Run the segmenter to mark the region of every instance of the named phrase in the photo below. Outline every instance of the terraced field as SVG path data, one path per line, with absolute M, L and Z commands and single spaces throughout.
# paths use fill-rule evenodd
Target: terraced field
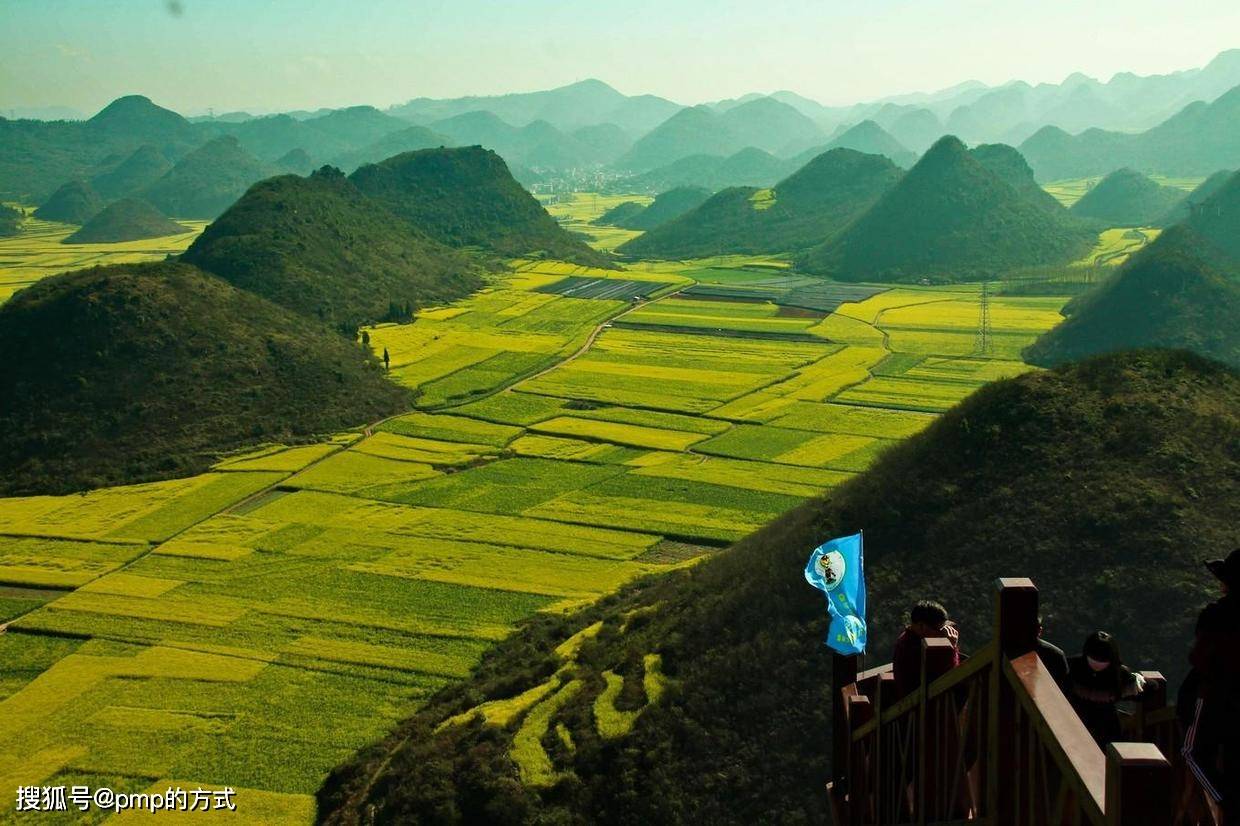
M 76 226 L 46 221 L 29 217 L 23 222 L 21 235 L 0 239 L 0 303 L 6 301 L 15 291 L 48 275 L 95 265 L 125 263 L 163 259 L 167 255 L 181 252 L 189 246 L 206 225 L 207 221 L 181 221 L 190 229 L 185 234 L 153 239 L 107 244 L 63 244 L 63 240 L 77 230 Z
M 677 291 L 704 283 L 777 292 L 793 281 L 778 262 L 732 258 L 607 272 L 545 262 L 521 262 L 487 289 L 449 307 L 421 311 L 415 323 L 370 328 L 372 344 L 390 349 L 393 378 L 418 390 L 417 410 L 303 447 L 273 446 L 225 459 L 201 477 L 66 496 L 0 500 L 0 622 L 11 620 L 0 648 L 0 786 L 91 784 L 136 791 L 176 784 L 237 787 L 239 810 L 265 822 L 305 822 L 313 818 L 313 794 L 330 767 L 381 736 L 439 687 L 467 673 L 488 646 L 534 612 L 567 610 L 643 575 L 690 563 L 865 469 L 887 446 L 926 427 L 937 413 L 987 381 L 1029 369 L 1017 360 L 1018 349 L 1057 321 L 1064 298 L 992 298 L 995 354 L 974 354 L 979 287 L 868 289 L 833 310 L 788 314 L 779 304 L 742 296 L 685 297 Z M 527 709 L 518 746 L 522 773 L 547 780 L 541 739 L 554 704 L 576 689 L 554 676 L 541 692 L 480 713 L 510 720 Z M 650 283 L 646 301 L 582 297 L 546 289 L 568 278 Z M 637 713 L 618 711 L 608 696 L 597 716 L 604 737 L 626 730 Z M 652 687 L 662 679 L 654 651 L 645 667 Z

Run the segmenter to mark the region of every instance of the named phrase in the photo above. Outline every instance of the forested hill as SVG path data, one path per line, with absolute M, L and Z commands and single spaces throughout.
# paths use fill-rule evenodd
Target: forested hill
M 1134 347 L 1184 348 L 1240 367 L 1240 174 L 1234 174 L 1194 210 L 1184 223 L 1173 227 L 1124 265 L 1118 273 L 1072 303 L 1068 319 L 1043 335 L 1026 350 L 1025 357 L 1035 364 L 1050 365 L 1091 355 Z
M 804 254 L 799 261 L 806 270 L 844 280 L 913 281 L 928 277 L 945 280 L 974 280 L 1019 268 L 1067 263 L 1088 251 L 1095 237 L 1090 226 L 1023 193 L 969 152 L 957 138 L 949 136 L 938 141 L 898 183 L 844 231 Z
M 202 233 L 181 259 L 301 314 L 350 331 L 361 324 L 387 320 L 407 320 L 417 308 L 458 298 L 481 286 L 477 265 L 465 254 L 425 236 L 371 198 L 365 196 L 337 170 L 327 166 L 306 178 L 287 174 L 259 182 Z
M 302 439 L 370 422 L 406 407 L 409 393 L 388 381 L 368 353 L 349 339 L 190 266 L 163 262 L 94 268 L 45 278 L 0 306 L 0 429 L 0 496 L 71 492 L 80 489 L 187 475 L 205 470 L 222 452 L 257 443 Z
M 498 154 L 476 146 L 460 148 L 437 148 L 404 153 L 375 164 L 364 165 L 349 177 L 357 188 L 430 237 L 452 246 L 477 246 L 507 257 L 540 256 L 587 265 L 614 268 L 612 261 L 563 229 L 514 178 Z
M 1216 588 L 1200 559 L 1235 547 L 1240 535 L 1233 507 L 1240 490 L 1240 373 L 1182 352 L 1123 354 L 989 384 L 921 433 L 885 453 L 869 471 L 694 567 L 640 583 L 574 616 L 537 618 L 490 653 L 470 680 L 446 689 L 389 737 L 332 775 L 320 795 L 320 818 L 327 823 L 398 822 L 413 823 L 824 823 L 830 747 L 830 651 L 823 646 L 827 617 L 823 596 L 804 581 L 803 566 L 812 548 L 830 537 L 866 531 L 872 662 L 884 662 L 913 600 L 943 599 L 961 626 L 963 647 L 973 651 L 990 636 L 992 580 L 1000 576 L 1030 576 L 1040 588 L 1047 637 L 1072 651 L 1097 627 L 1115 632 L 1129 665 L 1162 668 L 1174 685 L 1182 675 L 1196 613 Z
M 169 219 L 149 204 L 135 198 L 126 198 L 111 203 L 88 221 L 78 230 L 66 238 L 62 243 L 111 243 L 160 237 L 189 232 L 187 228 Z
M 768 191 L 743 186 L 724 190 L 697 208 L 622 245 L 618 250 L 627 255 L 672 259 L 732 253 L 783 253 L 803 251 L 828 239 L 871 206 L 900 179 L 902 172 L 889 158 L 845 149 L 837 149 L 822 153 Z

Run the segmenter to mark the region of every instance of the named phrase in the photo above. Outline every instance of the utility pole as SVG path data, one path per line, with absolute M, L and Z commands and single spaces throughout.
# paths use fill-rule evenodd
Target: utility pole
M 975 342 L 975 354 L 980 355 L 992 355 L 994 351 L 992 337 L 988 282 L 983 281 L 980 297 L 979 322 Z

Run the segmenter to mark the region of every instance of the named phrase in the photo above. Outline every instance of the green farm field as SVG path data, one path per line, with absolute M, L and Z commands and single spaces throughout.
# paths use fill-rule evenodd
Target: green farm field
M 993 352 L 975 352 L 980 286 L 875 288 L 829 312 L 779 305 L 802 280 L 778 260 L 730 257 L 608 271 L 546 261 L 517 261 L 483 290 L 450 306 L 422 310 L 413 324 L 369 327 L 372 346 L 390 350 L 392 378 L 416 391 L 415 410 L 306 446 L 275 445 L 224 459 L 203 476 L 64 496 L 0 499 L 0 711 L 0 785 L 107 785 L 116 790 L 228 785 L 237 789 L 238 809 L 263 822 L 311 822 L 316 791 L 330 769 L 385 734 L 439 688 L 468 674 L 488 647 L 534 613 L 565 611 L 608 594 L 634 578 L 690 564 L 862 471 L 888 446 L 923 429 L 943 410 L 989 381 L 1026 371 L 1019 351 L 1056 323 L 1067 296 L 991 297 Z M 554 291 L 568 277 L 650 282 L 644 300 L 580 298 Z M 4 260 L 2 274 L 53 270 L 32 234 Z M 616 200 L 583 195 L 561 204 L 582 227 Z M 700 285 L 744 286 L 773 299 L 683 296 Z M 523 771 L 538 775 L 542 721 L 530 718 Z M 602 718 L 610 732 L 632 721 L 609 704 Z M 546 692 L 573 690 L 553 679 Z
M 98 265 L 160 260 L 168 255 L 183 252 L 206 226 L 207 221 L 178 221 L 188 229 L 184 234 L 146 240 L 104 244 L 63 244 L 63 240 L 77 230 L 76 226 L 26 217 L 20 235 L 0 239 L 0 303 L 6 301 L 17 290 L 52 274 Z
M 569 231 L 585 235 L 596 248 L 609 251 L 642 233 L 617 227 L 597 226 L 589 223 L 608 210 L 626 201 L 633 201 L 644 205 L 653 200 L 649 195 L 606 195 L 591 193 L 572 193 L 544 202 L 545 209 Z
M 1085 178 L 1069 179 L 1045 183 L 1042 187 L 1066 207 L 1070 207 L 1083 197 L 1089 190 L 1101 180 L 1101 176 L 1094 176 Z M 1179 189 L 1187 193 L 1196 188 L 1205 179 L 1198 177 L 1170 177 L 1151 173 L 1150 178 L 1161 185 Z

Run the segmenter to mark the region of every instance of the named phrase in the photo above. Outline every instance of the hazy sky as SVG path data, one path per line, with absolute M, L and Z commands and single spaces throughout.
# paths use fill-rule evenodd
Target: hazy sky
M 1147 74 L 1201 66 L 1221 50 L 1240 46 L 1240 2 L 1232 0 L 844 0 L 331 0 L 0 0 L 0 107 L 65 105 L 90 113 L 121 94 L 140 93 L 186 114 L 241 109 L 258 112 L 364 103 L 384 106 L 418 96 L 442 97 L 535 90 L 596 76 L 626 93 L 653 93 L 688 103 L 787 88 L 827 103 L 849 103 L 903 92 L 941 88 L 973 77 L 992 84 L 1014 79 L 1056 82 L 1075 70 L 1106 79 L 1119 70 Z

